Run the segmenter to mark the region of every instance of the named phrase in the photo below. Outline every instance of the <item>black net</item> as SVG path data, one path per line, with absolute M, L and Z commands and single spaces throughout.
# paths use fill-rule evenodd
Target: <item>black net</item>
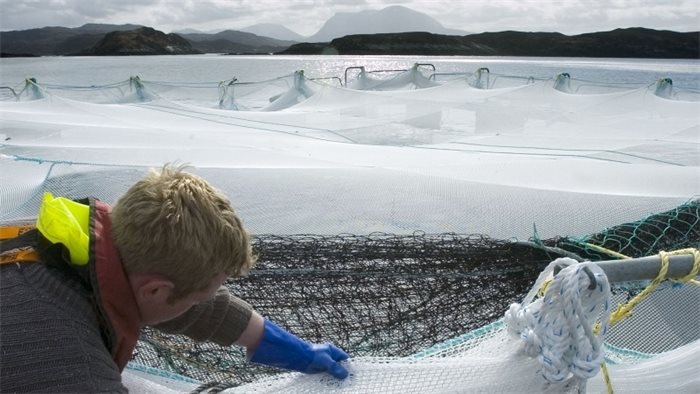
M 366 236 L 352 235 L 299 235 L 291 236 L 259 235 L 254 238 L 254 248 L 259 257 L 258 264 L 247 277 L 230 280 L 226 283 L 231 292 L 251 303 L 258 312 L 303 338 L 313 342 L 333 342 L 355 356 L 406 356 L 499 319 L 510 303 L 520 301 L 545 266 L 558 257 L 571 256 L 593 260 L 611 259 L 585 245 L 596 244 L 630 256 L 650 255 L 657 251 L 700 246 L 700 200 L 695 200 L 670 211 L 653 215 L 637 222 L 620 225 L 581 239 L 563 238 L 525 242 L 493 239 L 483 235 L 429 234 L 398 235 L 375 233 Z M 166 335 L 148 328 L 143 333 L 134 357 L 135 362 L 188 376 L 219 388 L 247 383 L 282 371 L 247 363 L 240 349 L 195 343 L 184 337 Z

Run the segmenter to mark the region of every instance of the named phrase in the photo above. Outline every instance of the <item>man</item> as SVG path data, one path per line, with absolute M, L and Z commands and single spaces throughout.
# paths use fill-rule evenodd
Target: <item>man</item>
M 243 301 L 231 295 L 222 285 L 229 276 L 241 276 L 255 264 L 248 236 L 226 197 L 202 179 L 184 171 L 182 167 L 165 166 L 161 171 L 152 171 L 128 190 L 112 208 L 97 200 L 74 201 L 45 194 L 35 227 L 4 227 L 0 233 L 0 373 L 0 392 L 127 392 L 121 381 L 121 372 L 129 360 L 143 325 L 153 326 L 167 333 L 183 334 L 199 341 L 209 341 L 226 346 L 235 344 L 246 347 L 249 361 L 307 373 L 326 372 L 338 378 L 346 378 L 347 372 L 339 362 L 348 358 L 347 354 L 332 344 L 318 345 L 307 343 L 262 317 Z

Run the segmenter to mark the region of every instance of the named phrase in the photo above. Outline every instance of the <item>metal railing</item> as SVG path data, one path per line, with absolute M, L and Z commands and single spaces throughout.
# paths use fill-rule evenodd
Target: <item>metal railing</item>
M 403 72 L 411 70 L 409 69 L 387 69 L 375 70 L 367 71 L 364 66 L 352 66 L 346 68 L 344 74 L 344 86 L 348 87 L 347 86 L 348 78 L 348 70 L 359 69 L 361 73 L 365 72 L 368 73 L 382 73 L 399 72 Z M 428 67 L 432 69 L 434 74 L 436 70 L 434 64 L 428 63 L 414 63 L 413 68 Z
M 610 283 L 616 283 L 629 281 L 652 280 L 658 276 L 661 266 L 661 257 L 658 255 L 645 257 L 625 259 L 621 260 L 611 260 L 595 262 L 605 273 Z M 668 256 L 669 261 L 668 270 L 665 277 L 669 279 L 677 279 L 686 276 L 692 271 L 694 264 L 694 260 L 693 255 L 674 255 Z M 591 286 L 595 286 L 595 279 L 591 271 L 586 272 L 591 280 Z M 554 268 L 554 275 L 559 274 L 557 273 L 566 266 L 560 265 Z
M 18 94 L 16 92 L 13 88 L 5 86 L 0 86 L 0 90 L 9 90 L 12 94 L 17 101 L 19 98 Z

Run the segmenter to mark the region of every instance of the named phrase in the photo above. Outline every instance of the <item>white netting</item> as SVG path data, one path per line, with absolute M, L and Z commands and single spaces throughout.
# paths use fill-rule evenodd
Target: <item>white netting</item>
M 687 99 L 693 95 L 662 80 L 645 86 L 610 85 L 574 80 L 562 74 L 545 80 L 492 75 L 486 70 L 439 83 L 415 68 L 388 77 L 364 71 L 348 88 L 308 79 L 300 72 L 257 83 L 235 81 L 183 84 L 134 79 L 103 86 L 57 86 L 29 80 L 21 89 L 2 92 L 0 139 L 0 222 L 34 217 L 43 191 L 76 198 L 91 195 L 111 203 L 149 168 L 176 161 L 192 163 L 198 173 L 228 194 L 247 227 L 255 234 L 367 234 L 376 231 L 409 235 L 418 229 L 430 233 L 479 233 L 503 240 L 588 234 L 676 207 L 700 195 L 700 102 Z M 331 388 L 359 392 L 515 392 L 543 390 L 538 361 L 516 351 L 518 340 L 509 337 L 502 321 L 409 357 L 356 357 L 347 364 L 353 374 L 346 382 L 291 374 L 241 387 L 239 391 L 323 392 Z M 696 287 L 668 285 L 656 290 L 634 315 L 606 333 L 613 386 L 623 392 L 675 390 L 693 392 L 699 390 L 697 325 L 700 296 Z M 572 381 L 568 387 L 550 386 L 551 390 L 576 392 L 583 383 Z M 588 381 L 587 390 L 604 391 L 599 375 Z M 616 303 L 634 291 L 636 284 L 613 295 Z M 143 391 L 159 391 L 155 382 Z
M 397 70 L 393 73 L 389 75 L 378 75 L 377 71 L 374 74 L 370 71 L 366 71 L 364 67 L 360 67 L 361 70 L 357 77 L 349 82 L 347 86 L 352 89 L 382 91 L 390 91 L 419 89 L 437 86 L 438 83 L 427 78 L 419 70 L 419 65 L 415 64 L 410 70 Z
M 587 233 L 676 206 L 700 193 L 697 103 L 662 98 L 654 94 L 654 86 L 603 94 L 588 95 L 564 93 L 554 89 L 552 81 L 537 81 L 500 89 L 476 89 L 462 78 L 424 89 L 389 91 L 359 91 L 308 81 L 301 73 L 255 86 L 233 85 L 233 99 L 239 109 L 245 104 L 265 111 L 238 111 L 219 108 L 219 101 L 227 97 L 218 84 L 211 84 L 207 101 L 196 95 L 208 89 L 189 86 L 165 89 L 164 84 L 132 79 L 119 87 L 125 94 L 112 102 L 130 103 L 107 105 L 68 99 L 76 90 L 63 90 L 30 83 L 26 91 L 39 91 L 44 99 L 0 103 L 3 119 L 3 200 L 20 204 L 3 203 L 1 216 L 6 219 L 33 214 L 37 204 L 24 201 L 36 185 L 57 176 L 75 178 L 72 194 L 90 194 L 112 202 L 137 175 L 134 170 L 173 161 L 190 162 L 232 196 L 255 232 L 278 233 L 403 232 L 418 229 L 430 232 L 484 232 L 496 237 L 529 237 L 533 222 L 545 236 Z M 285 207 L 284 217 L 268 223 L 263 205 Z M 117 88 L 80 89 L 79 93 L 100 97 Z M 117 187 L 104 178 L 89 176 L 102 170 L 122 183 Z M 235 93 L 246 87 L 259 93 L 246 95 Z M 407 78 L 418 72 L 410 69 L 401 78 Z
M 334 392 L 371 393 L 462 393 L 577 392 L 603 393 L 607 390 L 600 375 L 588 380 L 585 385 L 580 382 L 562 386 L 543 383 L 540 375 L 533 372 L 541 366 L 537 361 L 512 351 L 518 344 L 505 339 L 506 333 L 496 333 L 493 340 L 480 342 L 478 346 L 481 351 L 445 358 L 416 360 L 406 359 L 354 359 L 346 364 L 352 375 L 342 383 L 330 378 L 292 374 L 225 391 L 229 393 L 265 392 L 306 393 Z M 693 393 L 700 389 L 700 379 L 697 374 L 698 353 L 700 345 L 696 342 L 678 349 L 673 352 L 660 355 L 638 364 L 609 366 L 613 387 L 618 393 L 658 392 Z
M 599 368 L 605 353 L 613 390 L 620 393 L 657 392 L 692 393 L 700 389 L 700 377 L 697 373 L 700 360 L 700 342 L 695 331 L 693 341 L 664 352 L 645 353 L 635 350 L 640 344 L 630 343 L 631 347 L 601 346 L 610 307 L 609 285 L 603 272 L 592 263 L 572 266 L 561 271 L 547 289 L 544 298 L 535 298 L 544 281 L 551 277 L 552 269 L 563 260 L 557 260 L 544 270 L 521 306 L 512 307 L 506 318 L 408 357 L 354 357 L 344 363 L 351 375 L 341 382 L 329 376 L 290 373 L 279 375 L 224 391 L 228 393 L 318 393 L 332 392 L 353 393 L 448 393 L 581 392 L 600 393 L 608 391 Z M 669 321 L 677 325 L 697 324 L 697 309 L 700 293 L 697 285 L 673 286 L 693 293 L 695 298 L 688 304 L 696 306 L 694 317 L 672 312 L 663 321 L 639 308 L 634 315 L 647 321 L 646 330 L 661 332 L 660 326 Z M 171 377 L 158 378 L 153 372 L 144 383 L 135 382 L 134 387 L 147 389 L 152 382 L 174 388 Z M 635 334 L 621 325 L 612 327 L 607 335 L 623 333 L 634 343 Z M 534 331 L 545 333 L 538 346 L 531 347 Z M 600 334 L 593 333 L 593 323 L 598 318 L 603 324 Z M 597 285 L 591 289 L 589 275 L 583 272 L 584 266 L 591 271 Z M 658 295 L 639 305 L 658 306 Z M 559 351 L 552 353 L 546 350 L 549 346 L 560 347 Z M 190 383 L 189 390 L 202 386 Z M 528 312 L 527 308 L 535 308 L 534 315 Z M 548 315 L 548 318 L 537 319 L 537 315 Z M 559 363 L 562 369 L 552 368 Z M 688 305 L 686 299 L 678 303 Z M 527 326 L 534 330 L 523 330 Z

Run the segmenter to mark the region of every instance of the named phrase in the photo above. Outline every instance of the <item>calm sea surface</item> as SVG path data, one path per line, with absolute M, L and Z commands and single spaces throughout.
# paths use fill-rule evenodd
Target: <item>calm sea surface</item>
M 39 83 L 85 86 L 108 84 L 125 80 L 132 76 L 139 76 L 142 80 L 176 82 L 214 82 L 226 80 L 236 77 L 240 81 L 260 81 L 289 74 L 297 70 L 304 70 L 306 77 L 344 77 L 345 68 L 353 66 L 365 66 L 367 70 L 406 69 L 416 62 L 433 64 L 439 73 L 472 72 L 481 67 L 488 67 L 491 73 L 524 77 L 551 78 L 563 72 L 570 73 L 571 78 L 606 83 L 650 84 L 661 78 L 670 77 L 677 88 L 700 89 L 700 60 L 614 59 L 590 58 L 467 57 L 361 56 L 236 56 L 214 55 L 188 55 L 182 56 L 76 57 L 6 58 L 0 59 L 0 86 L 18 87 L 22 85 L 25 78 L 34 77 Z

